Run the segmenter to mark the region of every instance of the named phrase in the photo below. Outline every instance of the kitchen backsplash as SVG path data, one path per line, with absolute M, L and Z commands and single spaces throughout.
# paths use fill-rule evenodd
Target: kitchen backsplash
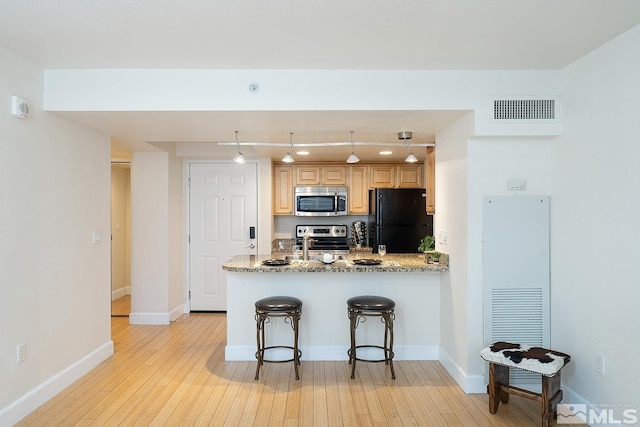
M 295 230 L 297 225 L 339 225 L 343 224 L 348 226 L 349 237 L 350 239 L 351 225 L 354 221 L 367 221 L 368 216 L 358 215 L 352 215 L 336 217 L 313 217 L 291 216 L 278 216 L 274 216 L 274 232 L 273 239 L 295 239 Z

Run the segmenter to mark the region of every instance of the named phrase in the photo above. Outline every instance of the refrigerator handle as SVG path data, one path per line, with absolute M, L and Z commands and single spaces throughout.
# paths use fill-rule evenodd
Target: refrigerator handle
M 380 195 L 378 195 L 377 205 L 378 209 L 377 218 L 378 225 L 383 225 L 383 208 L 382 199 L 383 197 L 381 193 Z

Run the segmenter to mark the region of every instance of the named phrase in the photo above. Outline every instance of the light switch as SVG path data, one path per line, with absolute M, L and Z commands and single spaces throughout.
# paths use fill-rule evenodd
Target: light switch
M 93 230 L 92 235 L 92 241 L 94 245 L 102 243 L 101 242 L 101 236 L 99 232 L 95 230 Z

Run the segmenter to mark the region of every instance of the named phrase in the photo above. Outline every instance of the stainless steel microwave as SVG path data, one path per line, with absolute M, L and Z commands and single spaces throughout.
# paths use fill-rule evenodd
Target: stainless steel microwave
M 339 216 L 348 214 L 347 205 L 347 187 L 296 187 L 294 192 L 295 196 L 295 215 L 300 216 Z

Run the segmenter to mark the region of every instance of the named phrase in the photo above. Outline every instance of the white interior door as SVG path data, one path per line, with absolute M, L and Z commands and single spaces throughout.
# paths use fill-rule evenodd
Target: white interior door
M 226 277 L 221 265 L 234 256 L 241 254 L 257 254 L 257 229 L 257 165 L 253 163 L 240 164 L 218 163 L 191 163 L 189 167 L 189 240 L 190 310 L 195 311 L 226 311 Z M 253 240 L 250 234 L 250 227 L 254 227 Z

